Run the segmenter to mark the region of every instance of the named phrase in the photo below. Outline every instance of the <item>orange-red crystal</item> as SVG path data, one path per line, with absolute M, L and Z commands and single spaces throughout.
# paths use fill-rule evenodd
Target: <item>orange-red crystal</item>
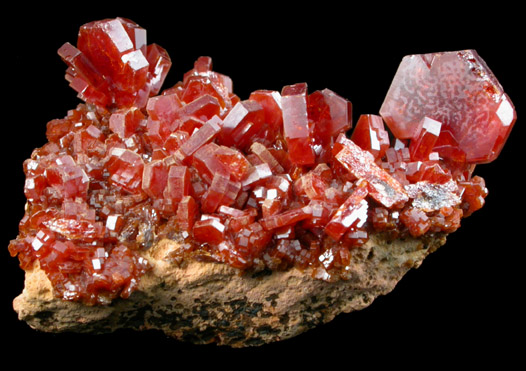
M 472 177 L 473 163 L 493 160 L 501 148 L 515 118 L 513 106 L 483 62 L 474 52 L 443 53 L 405 58 L 379 115 L 361 115 L 350 139 L 345 135 L 352 126 L 352 103 L 328 89 L 309 93 L 306 82 L 283 87 L 282 91 L 256 90 L 244 101 L 234 94 L 231 78 L 213 71 L 211 57 L 200 57 L 181 82 L 163 92 L 159 91 L 171 64 L 167 51 L 155 44 L 146 44 L 146 31 L 130 20 L 119 18 L 90 22 L 80 28 L 77 46 L 66 43 L 58 51 L 68 66 L 66 78 L 85 102 L 47 125 L 48 143 L 34 151 L 24 165 L 27 205 L 18 236 L 9 246 L 10 253 L 19 258 L 22 269 L 31 269 L 37 262 L 50 278 L 57 296 L 90 304 L 105 304 L 117 297 L 129 297 L 150 267 L 142 253 L 162 238 L 179 240 L 181 248 L 173 254 L 174 263 L 186 259 L 203 259 L 221 262 L 240 269 L 277 269 L 313 267 L 313 277 L 328 280 L 346 278 L 353 250 L 367 241 L 372 233 L 384 233 L 394 237 L 408 235 L 417 237 L 430 233 L 450 233 L 459 227 L 461 219 L 482 207 L 487 191 L 481 177 Z M 453 94 L 442 94 L 432 82 L 456 88 L 465 87 L 467 98 L 461 101 Z M 457 69 L 443 78 L 439 73 L 447 67 Z M 490 107 L 493 111 L 487 115 L 478 114 Z

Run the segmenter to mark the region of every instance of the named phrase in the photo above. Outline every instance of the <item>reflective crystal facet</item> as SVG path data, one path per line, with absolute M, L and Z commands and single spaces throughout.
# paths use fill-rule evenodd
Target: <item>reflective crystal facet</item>
M 400 206 L 408 201 L 408 197 L 400 182 L 376 165 L 371 156 L 359 147 L 351 140 L 347 139 L 340 135 L 337 146 L 334 147 L 335 151 L 335 157 L 354 177 L 367 180 L 370 195 L 376 200 L 387 207 Z
M 284 134 L 288 147 L 289 157 L 292 163 L 299 165 L 307 165 L 314 164 L 315 160 L 315 155 L 311 143 L 311 139 L 312 133 L 309 124 L 307 109 L 307 85 L 303 83 L 293 85 L 284 87 L 281 94 L 281 102 L 283 113 Z
M 389 136 L 388 132 L 385 130 L 383 121 L 381 117 L 377 115 L 361 115 L 358 120 L 351 136 L 352 141 L 365 150 L 371 153 L 375 159 L 382 159 L 390 145 Z

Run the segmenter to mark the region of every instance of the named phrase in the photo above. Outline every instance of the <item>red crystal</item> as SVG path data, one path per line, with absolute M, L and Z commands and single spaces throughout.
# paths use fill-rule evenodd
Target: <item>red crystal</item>
M 167 185 L 168 179 L 168 174 L 169 170 L 164 161 L 160 160 L 155 160 L 151 162 L 144 165 L 142 177 L 142 188 L 150 197 L 154 198 L 159 198 L 163 197 L 165 189 Z
M 367 221 L 368 204 L 365 200 L 365 198 L 368 194 L 367 185 L 367 181 L 361 181 L 356 184 L 356 188 L 343 204 L 341 204 L 337 211 L 325 227 L 325 232 L 335 240 L 339 240 L 347 230 L 353 226 L 360 227 Z
M 215 152 L 215 156 L 220 163 L 229 171 L 230 175 L 234 180 L 241 181 L 247 178 L 252 170 L 252 164 L 248 160 L 243 154 L 242 152 L 236 149 L 223 146 L 219 146 Z
M 191 181 L 190 180 L 190 172 L 186 166 L 172 166 L 169 170 L 167 177 L 167 185 L 164 191 L 163 196 L 173 201 L 174 203 L 182 201 L 184 197 L 190 194 Z
M 147 103 L 146 110 L 150 118 L 153 120 L 162 122 L 166 126 L 170 126 L 173 122 L 178 116 L 179 110 L 183 107 L 183 103 L 180 101 L 179 97 L 175 94 L 168 94 L 164 95 L 156 96 L 149 98 Z
M 229 218 L 228 227 L 231 232 L 236 233 L 242 229 L 253 223 L 258 214 L 257 210 L 254 208 L 248 208 L 245 210 L 240 210 L 235 208 L 222 205 L 218 208 L 218 213 L 228 218 Z
M 408 201 L 408 197 L 402 185 L 395 179 L 376 165 L 371 157 L 353 142 L 341 135 L 337 141 L 339 145 L 334 147 L 335 158 L 355 177 L 367 180 L 368 184 L 369 194 L 376 200 L 387 207 L 400 206 Z
M 348 131 L 352 125 L 352 103 L 341 97 L 329 89 L 322 89 L 324 90 L 314 92 L 308 96 L 308 118 L 314 122 L 313 134 L 319 144 L 325 146 L 329 144 L 331 138 L 335 138 L 341 133 Z
M 201 207 L 202 213 L 213 213 L 221 205 L 230 206 L 234 201 L 241 187 L 241 184 L 237 182 L 236 183 L 230 182 L 229 175 L 222 174 L 218 172 L 219 173 L 215 173 L 209 188 L 202 197 Z
M 379 159 L 383 158 L 390 144 L 388 133 L 385 129 L 383 121 L 381 117 L 377 115 L 361 115 L 358 120 L 352 133 L 351 140 L 363 149 L 371 153 L 375 159 Z
M 66 78 L 85 102 L 62 118 L 48 121 L 46 135 L 49 142 L 34 151 L 24 165 L 27 206 L 18 237 L 9 244 L 10 255 L 18 256 L 22 269 L 31 269 L 36 262 L 46 272 L 58 297 L 93 304 L 106 304 L 116 297 L 126 298 L 137 288 L 138 280 L 150 268 L 142 253 L 163 238 L 176 238 L 184 247 L 178 259 L 206 257 L 240 269 L 264 269 L 311 268 L 314 278 L 329 280 L 347 278 L 353 250 L 366 243 L 371 235 L 381 231 L 392 238 L 454 232 L 462 219 L 483 206 L 487 192 L 483 179 L 472 175 L 474 163 L 491 161 L 499 153 L 516 117 L 512 104 L 480 58 L 472 51 L 405 57 L 379 115 L 361 115 L 349 140 L 346 134 L 352 126 L 352 104 L 328 88 L 308 94 L 306 83 L 288 85 L 279 91 L 257 89 L 244 101 L 234 94 L 231 78 L 212 70 L 212 58 L 200 57 L 178 83 L 162 92 L 160 88 L 172 63 L 166 51 L 156 44 L 146 44 L 146 31 L 130 20 L 118 18 L 88 23 L 82 27 L 76 47 L 66 42 L 58 52 L 67 65 Z M 383 120 L 394 135 L 391 141 Z M 442 74 L 449 67 L 457 73 Z
M 193 227 L 198 215 L 198 208 L 197 204 L 192 196 L 184 196 L 178 205 L 177 210 L 176 216 L 176 221 L 180 230 L 188 233 Z
M 87 196 L 89 184 L 89 178 L 83 169 L 77 165 L 74 159 L 68 155 L 64 155 L 56 158 L 55 163 L 50 166 L 46 169 L 46 177 L 47 183 L 53 187 L 59 192 L 60 198 L 65 199 L 70 199 L 78 197 L 85 199 Z
M 193 227 L 193 235 L 196 241 L 203 243 L 208 243 L 214 245 L 218 245 L 225 240 L 225 227 L 219 218 L 209 215 L 203 214 L 201 220 L 196 221 Z
M 276 91 L 264 90 L 256 90 L 250 94 L 249 100 L 255 101 L 259 103 L 263 110 L 264 116 L 264 121 L 270 131 L 269 135 L 271 139 L 276 137 L 271 134 L 277 133 L 282 130 L 283 122 L 283 117 L 281 107 L 281 97 L 280 93 Z
M 322 200 L 326 198 L 326 191 L 329 187 L 329 183 L 332 178 L 332 174 L 329 167 L 325 164 L 321 163 L 316 168 L 301 176 L 295 183 L 295 190 L 298 195 L 305 194 L 310 200 Z
M 477 210 L 483 207 L 485 203 L 485 198 L 489 192 L 485 186 L 485 182 L 484 179 L 478 176 L 474 176 L 471 180 L 467 181 L 463 181 L 459 182 L 459 185 L 463 191 L 462 190 L 462 195 L 463 203 L 462 207 L 464 211 L 464 216 L 468 216 Z
M 268 164 L 264 163 L 265 164 L 260 164 L 252 167 L 250 172 L 247 177 L 243 180 L 242 185 L 244 189 L 249 189 L 257 185 L 262 181 L 272 176 L 273 174 Z
M 90 103 L 98 104 L 103 107 L 129 107 L 133 106 L 144 107 L 150 94 L 156 94 L 163 82 L 171 63 L 166 51 L 155 47 L 149 47 L 149 54 L 146 42 L 146 31 L 131 21 L 121 18 L 90 22 L 80 28 L 77 44 L 77 49 L 68 43 L 59 49 L 59 54 L 69 66 L 67 78 L 73 88 L 78 92 L 80 97 Z
M 191 165 L 199 172 L 199 175 L 206 183 L 211 184 L 215 174 L 223 174 L 225 178 L 229 178 L 229 168 L 225 166 L 216 154 L 220 148 L 216 143 L 208 143 L 197 150 L 192 157 Z
M 288 147 L 289 157 L 292 163 L 299 165 L 310 165 L 315 163 L 315 155 L 311 143 L 311 130 L 309 124 L 307 108 L 307 85 L 303 83 L 283 87 L 281 101 L 283 113 L 284 134 Z
M 171 61 L 167 51 L 163 48 L 156 44 L 149 44 L 147 48 L 146 58 L 149 64 L 149 78 L 148 83 L 150 86 L 150 95 L 154 95 L 158 94 L 166 77 L 171 66 Z M 144 50 L 141 47 L 141 49 L 144 54 Z
M 130 193 L 135 193 L 141 190 L 141 186 L 142 182 L 144 163 L 139 154 L 127 149 L 115 148 L 110 151 L 109 158 L 107 162 L 107 170 L 110 175 L 109 179 L 111 183 Z
M 103 238 L 105 233 L 104 226 L 99 222 L 93 222 L 85 220 L 79 220 L 68 218 L 56 218 L 44 221 L 43 225 L 52 231 L 70 240 L 79 240 L 83 242 L 93 242 Z
M 99 72 L 89 59 L 79 50 L 69 43 L 65 43 L 57 52 L 70 67 L 66 73 L 66 80 L 70 82 L 70 86 L 77 92 L 79 97 L 87 102 L 93 103 L 105 107 L 113 103 L 109 84 Z
M 474 49 L 461 51 L 405 56 L 400 65 L 380 111 L 383 118 L 396 137 L 402 139 L 414 138 L 418 133 L 419 122 L 426 116 L 442 123 L 442 130 L 447 130 L 457 144 L 454 148 L 464 152 L 468 163 L 483 163 L 492 161 L 498 156 L 516 120 L 516 114 L 510 99 L 504 92 L 502 87 L 486 64 Z M 440 154 L 444 156 L 451 155 L 448 151 Z
M 260 220 L 261 224 L 265 229 L 270 230 L 294 224 L 302 220 L 307 219 L 311 217 L 312 213 L 311 209 L 307 206 L 302 208 L 292 209 L 283 213 L 271 215 L 267 217 Z
M 253 260 L 261 255 L 261 254 L 267 247 L 271 240 L 273 235 L 272 232 L 266 231 L 259 223 L 255 222 L 248 225 L 239 231 L 234 238 L 235 245 L 235 249 L 230 249 L 230 251 L 234 251 L 238 257 L 238 264 L 233 264 L 243 268 L 248 268 L 253 264 Z
M 400 219 L 408 229 L 410 234 L 415 237 L 421 236 L 427 232 L 431 226 L 431 223 L 426 213 L 421 210 L 414 208 L 408 208 L 402 212 L 400 216 Z
M 255 101 L 248 100 L 239 102 L 232 108 L 222 122 L 222 129 L 218 141 L 227 146 L 235 146 L 241 149 L 244 149 L 249 146 L 253 139 L 261 130 L 264 123 L 264 114 L 263 109 L 260 104 Z
M 219 105 L 223 109 L 230 109 L 232 106 L 231 96 L 232 90 L 232 82 L 229 77 L 212 71 L 212 59 L 209 57 L 199 57 L 195 63 L 193 69 L 185 74 L 183 80 L 182 85 L 181 100 L 187 103 L 192 102 L 205 95 L 208 95 L 216 99 Z
M 204 145 L 210 142 L 217 134 L 222 129 L 218 122 L 219 118 L 218 120 L 213 118 L 209 120 L 200 128 L 186 141 L 183 144 L 176 153 L 176 157 L 180 159 L 186 159 Z
M 115 133 L 122 139 L 126 139 L 135 134 L 146 118 L 142 112 L 138 109 L 133 107 L 118 110 L 113 113 L 112 114 L 109 119 L 109 128 Z
M 419 125 L 420 129 L 416 135 L 411 141 L 409 148 L 410 154 L 412 160 L 428 160 L 429 156 L 433 149 L 440 134 L 442 124 L 438 121 L 431 119 L 427 117 L 424 117 Z

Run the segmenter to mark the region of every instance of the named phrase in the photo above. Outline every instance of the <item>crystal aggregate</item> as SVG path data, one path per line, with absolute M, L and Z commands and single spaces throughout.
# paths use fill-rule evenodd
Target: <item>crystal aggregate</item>
M 361 114 L 353 128 L 351 102 L 328 89 L 309 93 L 307 83 L 284 86 L 281 91 L 256 90 L 244 101 L 233 92 L 232 79 L 213 70 L 211 57 L 200 57 L 176 86 L 160 91 L 172 63 L 167 51 L 155 44 L 147 44 L 145 30 L 129 19 L 117 18 L 87 23 L 80 28 L 76 47 L 66 42 L 57 52 L 67 65 L 66 79 L 84 102 L 68 112 L 64 118 L 47 122 L 47 143 L 34 151 L 24 163 L 26 211 L 19 228 L 19 235 L 8 245 L 11 256 L 18 256 L 22 268 L 28 270 L 38 263 L 52 283 L 57 297 L 89 304 L 107 304 L 117 297 L 126 298 L 137 289 L 140 278 L 152 268 L 143 253 L 163 238 L 178 240 L 181 246 L 169 258 L 176 265 L 189 258 L 224 263 L 244 271 L 279 270 L 291 268 L 310 269 L 313 277 L 329 281 L 348 278 L 353 251 L 368 241 L 372 233 L 381 233 L 390 238 L 421 237 L 431 233 L 451 233 L 460 227 L 461 220 L 482 207 L 487 193 L 483 178 L 473 175 L 474 165 L 494 160 L 502 148 L 517 117 L 512 103 L 482 59 L 473 50 L 405 56 L 378 115 Z

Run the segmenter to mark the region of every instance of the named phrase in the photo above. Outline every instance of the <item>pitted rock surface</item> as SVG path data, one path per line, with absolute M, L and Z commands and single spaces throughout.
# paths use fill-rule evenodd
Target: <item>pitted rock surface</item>
M 27 271 L 24 292 L 14 300 L 14 307 L 20 318 L 37 330 L 49 332 L 105 333 L 124 328 L 139 330 L 156 329 L 162 331 L 169 336 L 193 343 L 214 343 L 236 347 L 255 346 L 296 336 L 314 327 L 332 320 L 337 315 L 363 309 L 371 304 L 374 299 L 391 291 L 408 270 L 419 267 L 426 256 L 446 242 L 442 234 L 424 240 L 412 238 L 390 241 L 377 234 L 361 247 L 353 251 L 350 279 L 331 282 L 315 279 L 310 275 L 295 268 L 284 271 L 245 273 L 223 264 L 193 261 L 187 262 L 180 266 L 169 262 L 165 258 L 175 249 L 179 248 L 178 242 L 163 240 L 148 252 L 148 257 L 154 267 L 141 281 L 138 290 L 127 299 L 119 299 L 106 306 L 88 306 L 76 302 L 64 301 L 53 296 L 53 289 L 44 272 L 37 267 Z

